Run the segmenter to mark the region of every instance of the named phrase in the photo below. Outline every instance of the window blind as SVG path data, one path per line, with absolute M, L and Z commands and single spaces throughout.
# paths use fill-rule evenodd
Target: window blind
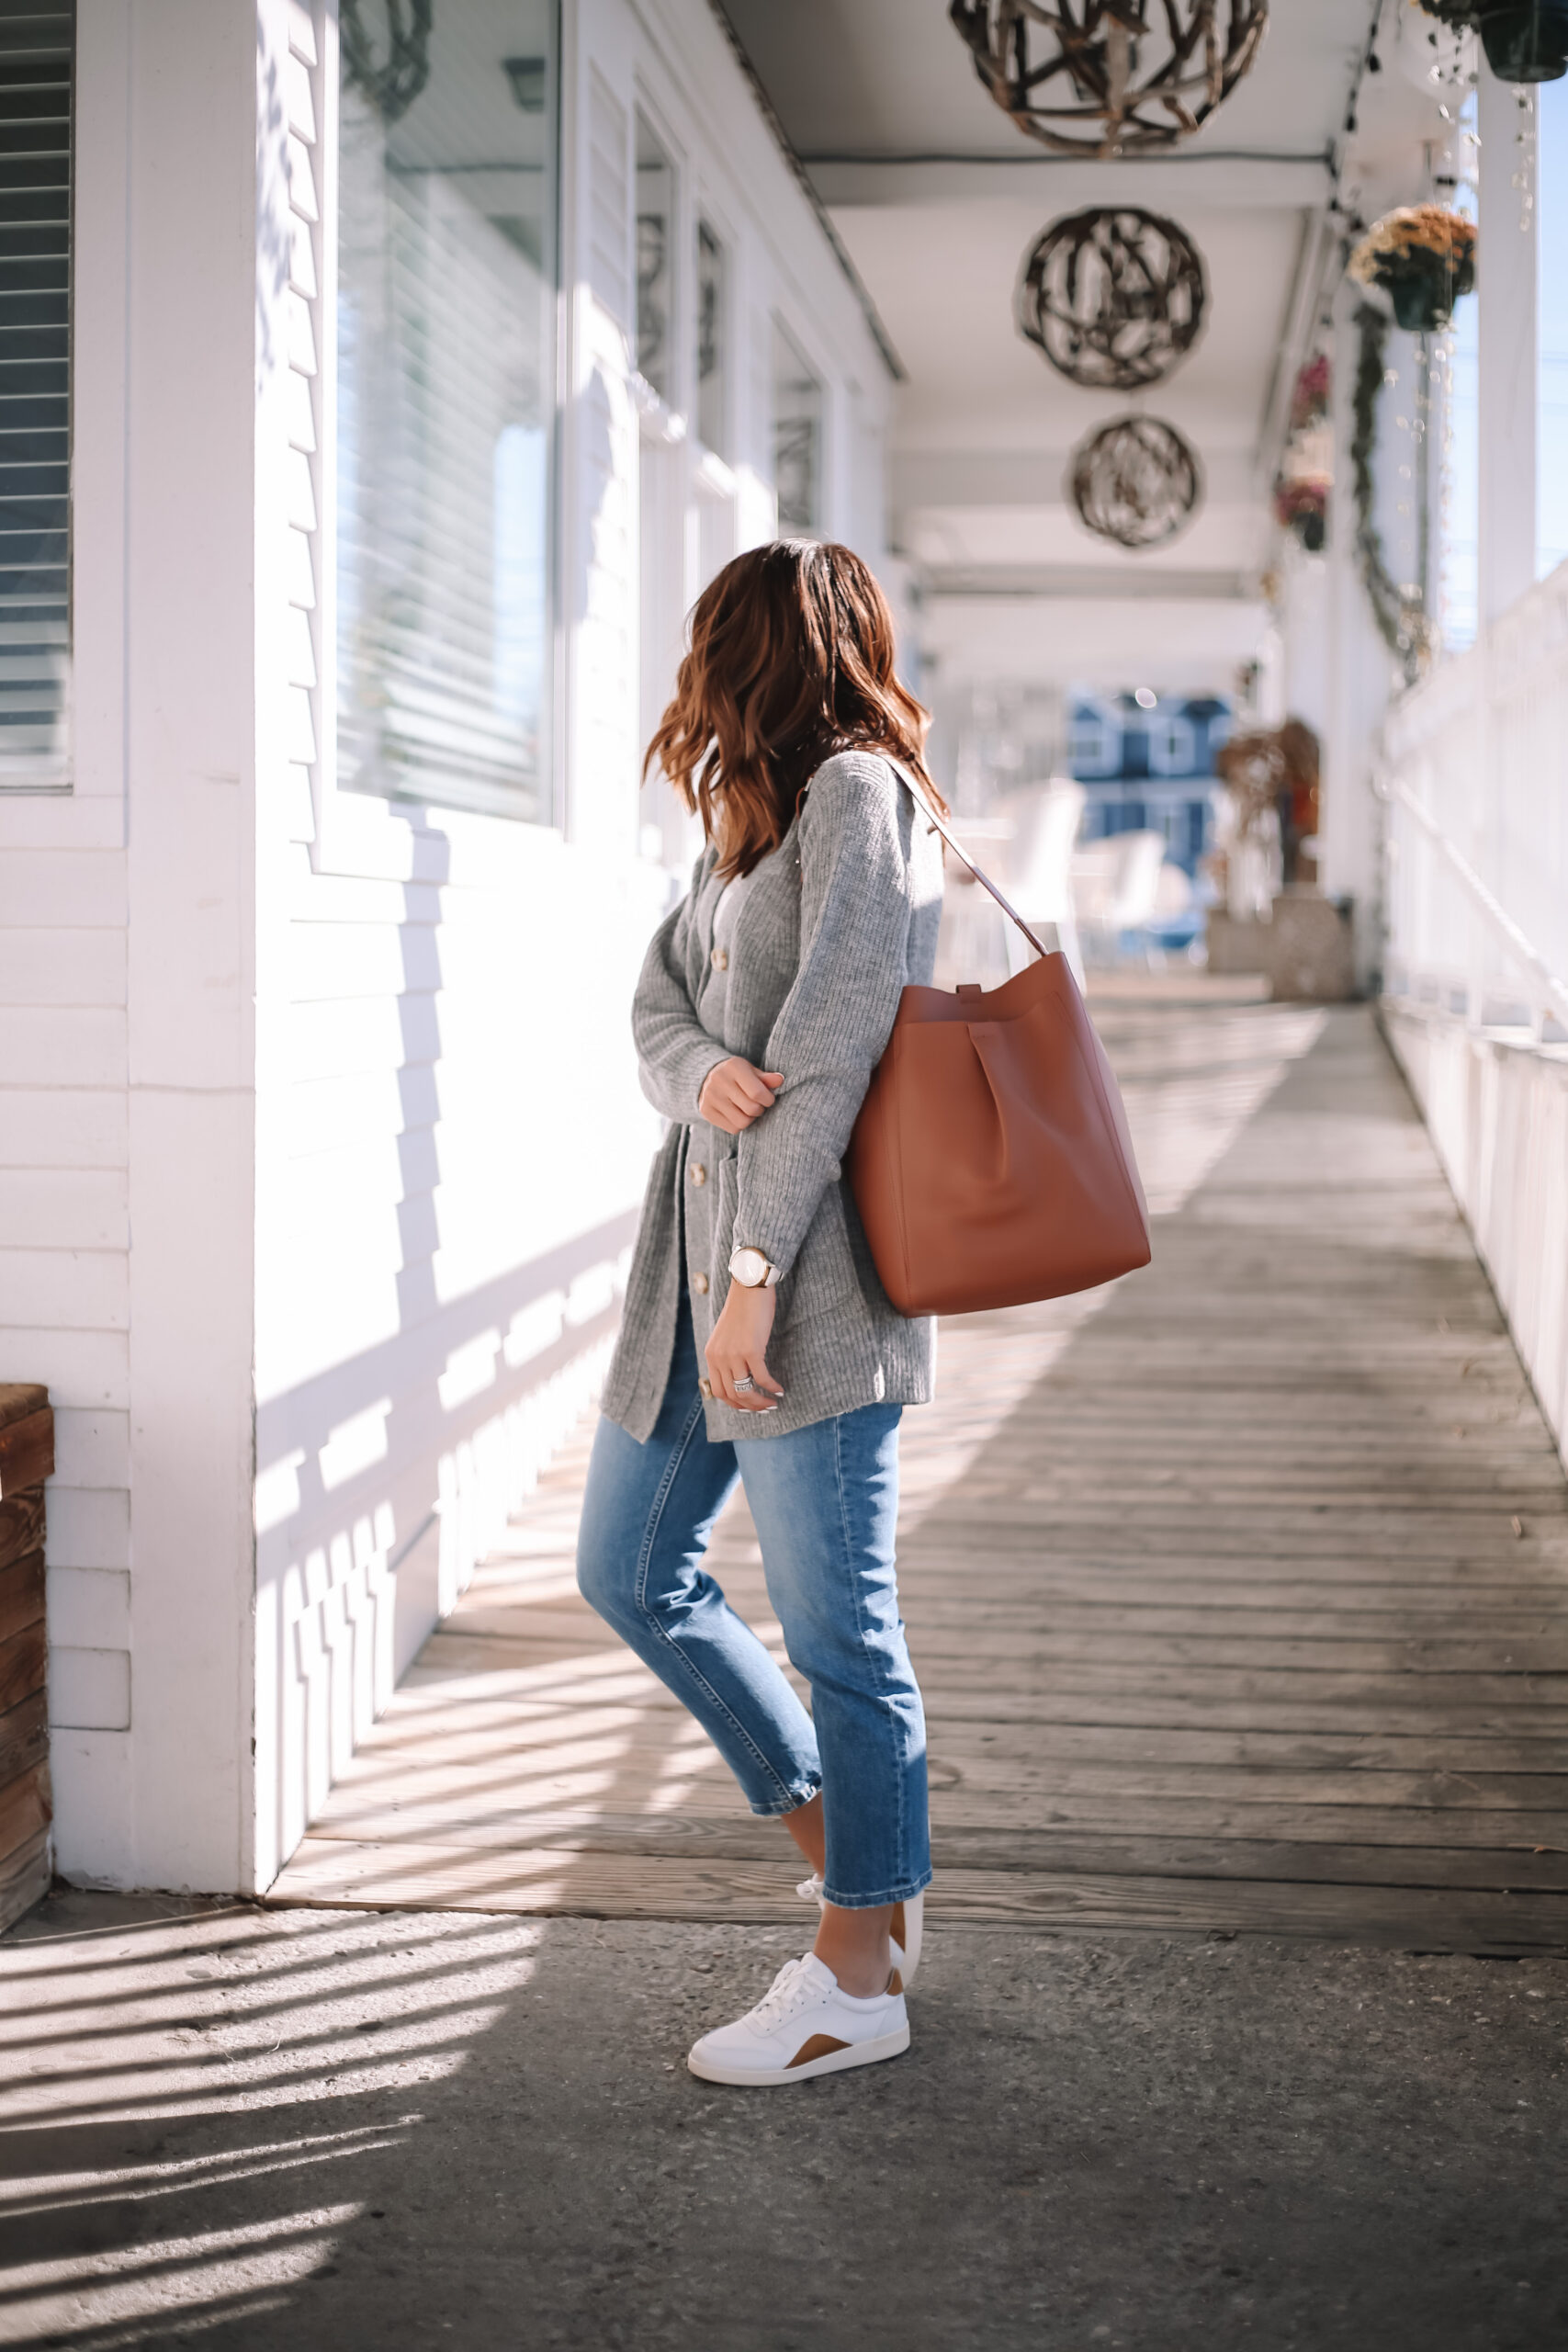
M 554 406 L 554 207 L 553 7 L 536 0 L 453 0 L 442 9 L 415 86 L 391 105 L 344 55 L 339 146 L 337 366 L 338 574 L 337 775 L 343 787 L 525 818 L 548 818 L 549 439 Z
M 65 784 L 70 640 L 70 359 L 73 6 L 17 6 L 0 4 L 0 789 Z

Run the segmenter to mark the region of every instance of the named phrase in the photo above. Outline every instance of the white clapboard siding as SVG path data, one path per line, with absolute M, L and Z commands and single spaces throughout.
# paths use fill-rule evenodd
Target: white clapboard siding
M 324 707 L 322 694 L 322 566 L 326 551 L 322 528 L 321 356 L 331 328 L 323 302 L 323 210 L 321 187 L 325 21 L 321 0 L 289 0 L 284 91 L 288 127 L 289 254 L 288 418 L 290 447 L 288 468 L 288 578 L 290 610 L 287 755 L 295 776 L 288 802 L 289 832 L 297 838 L 314 838 Z
M 61 1567 L 47 1571 L 47 1614 L 51 1645 L 96 1649 L 126 1649 L 130 1644 L 130 1574 L 122 1569 Z
M 129 1244 L 127 1180 L 123 1170 L 62 1168 L 7 1169 L 0 1165 L 0 1237 L 8 1248 L 42 1251 L 83 1250 L 122 1252 Z
M 127 917 L 126 860 L 121 850 L 7 849 L 0 864 L 0 928 L 124 928 Z
M 125 1487 L 129 1482 L 130 1439 L 129 1416 L 123 1412 L 57 1406 L 54 1410 L 56 1479 L 64 1486 L 90 1487 Z
M 129 1326 L 129 1285 L 127 1258 L 123 1250 L 24 1249 L 0 1246 L 0 1295 L 8 1316 L 24 1324 L 48 1324 L 62 1329 L 123 1330 Z
M 54 1729 L 123 1730 L 130 1728 L 131 1714 L 130 1656 L 122 1649 L 58 1647 L 51 1645 L 49 1669 L 50 1723 Z
M 80 1090 L 62 1086 L 38 1089 L 8 1088 L 0 1091 L 0 1166 L 17 1169 L 124 1169 L 128 1163 L 128 1102 L 123 1084 L 113 1090 Z
M 50 1487 L 46 1538 L 47 1566 L 124 1570 L 130 1566 L 130 1543 L 129 1497 L 124 1491 L 110 1489 Z
M 126 1001 L 126 942 L 121 931 L 89 929 L 66 930 L 26 929 L 0 930 L 0 1008 L 30 1005 L 122 1006 Z
M 119 1008 L 48 1006 L 8 1009 L 0 1022 L 0 1087 L 39 1087 L 53 1085 L 108 1088 L 123 1084 L 126 1062 L 126 1013 Z

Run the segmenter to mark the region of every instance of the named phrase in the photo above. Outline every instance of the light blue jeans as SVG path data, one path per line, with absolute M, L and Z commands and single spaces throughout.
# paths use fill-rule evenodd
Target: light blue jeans
M 669 1383 L 654 1433 L 643 1443 L 605 1418 L 595 1433 L 581 1525 L 577 1573 L 583 1596 L 703 1724 L 734 1773 L 755 1815 L 782 1815 L 823 1791 L 827 1851 L 825 1895 L 841 1908 L 878 1907 L 912 1897 L 931 1880 L 923 1711 L 898 1612 L 895 1567 L 899 1406 L 874 1405 L 776 1437 L 733 1443 L 706 1438 L 691 1317 L 682 1303 Z M 702 1563 L 714 1524 L 739 1477 L 743 1481 L 788 1656 L 812 1692 L 810 1716 L 761 1643 L 732 1609 Z

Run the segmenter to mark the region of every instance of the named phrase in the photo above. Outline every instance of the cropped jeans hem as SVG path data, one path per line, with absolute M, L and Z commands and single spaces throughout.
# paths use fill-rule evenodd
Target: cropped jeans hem
M 785 1793 L 781 1802 L 766 1803 L 750 1800 L 750 1810 L 755 1817 L 782 1819 L 808 1804 L 822 1793 L 822 1784 L 819 1777 L 801 1783 L 797 1791 Z
M 905 1883 L 897 1884 L 889 1891 L 867 1894 L 845 1894 L 825 1884 L 822 1898 L 835 1908 L 849 1910 L 872 1909 L 891 1906 L 912 1900 L 931 1883 L 933 1873 L 930 1869 Z

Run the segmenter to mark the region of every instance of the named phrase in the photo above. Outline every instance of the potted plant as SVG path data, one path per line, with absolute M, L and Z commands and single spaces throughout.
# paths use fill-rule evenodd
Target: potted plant
M 1321 553 L 1325 544 L 1329 481 L 1321 476 L 1281 476 L 1276 483 L 1273 501 L 1275 515 L 1280 524 L 1292 531 L 1308 553 Z
M 1531 84 L 1561 78 L 1568 72 L 1568 0 L 1505 0 L 1505 5 L 1487 7 L 1480 17 L 1479 30 L 1489 65 L 1498 79 L 1514 84 Z
M 1517 85 L 1553 80 L 1568 73 L 1568 0 L 1419 0 L 1427 14 L 1451 27 L 1477 28 L 1492 72 L 1501 80 Z
M 1379 220 L 1354 249 L 1348 266 L 1351 276 L 1362 285 L 1380 287 L 1390 295 L 1397 324 L 1410 332 L 1434 332 L 1449 324 L 1456 299 L 1472 289 L 1475 280 L 1476 224 L 1465 216 L 1435 203 L 1398 208 Z
M 1290 421 L 1292 432 L 1301 432 L 1318 425 L 1327 414 L 1331 390 L 1331 366 L 1327 353 L 1318 353 L 1300 368 L 1292 390 Z

